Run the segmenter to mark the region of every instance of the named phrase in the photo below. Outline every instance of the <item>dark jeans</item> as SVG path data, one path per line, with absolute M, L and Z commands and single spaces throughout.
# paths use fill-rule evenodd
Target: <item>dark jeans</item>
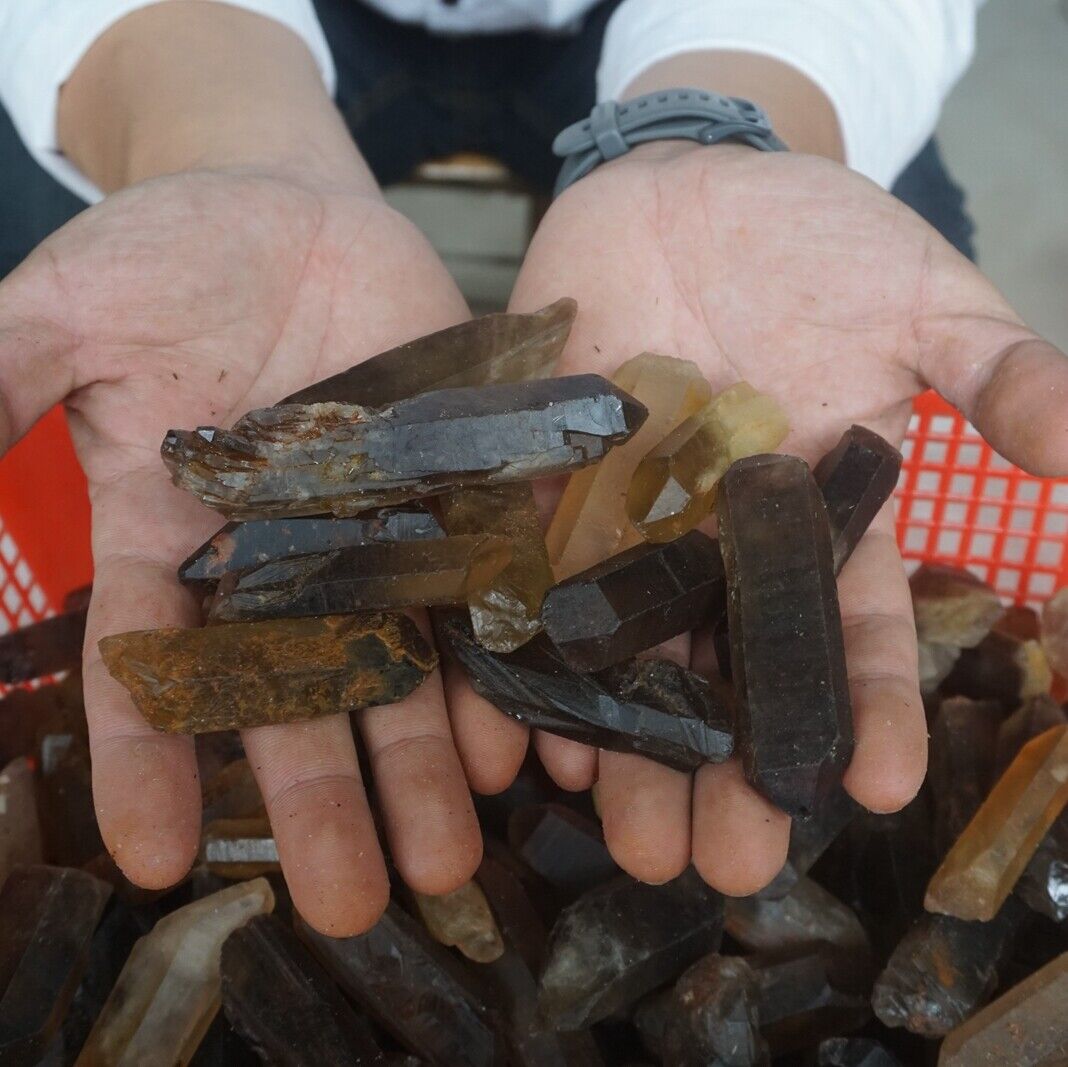
M 539 191 L 550 191 L 559 165 L 549 149 L 554 135 L 564 126 L 586 114 L 594 102 L 594 78 L 605 26 L 618 0 L 604 0 L 575 32 L 555 34 L 526 32 L 488 36 L 445 37 L 391 21 L 356 0 L 314 0 L 338 66 L 338 104 L 365 158 L 383 185 L 405 178 L 419 162 L 464 150 L 479 151 L 499 159 Z M 0 108 L 0 277 L 10 271 L 43 239 L 85 205 L 42 170 L 25 151 L 5 113 Z M 971 224 L 961 191 L 949 177 L 933 140 L 914 159 L 893 187 L 893 193 L 924 217 L 963 253 L 974 259 Z

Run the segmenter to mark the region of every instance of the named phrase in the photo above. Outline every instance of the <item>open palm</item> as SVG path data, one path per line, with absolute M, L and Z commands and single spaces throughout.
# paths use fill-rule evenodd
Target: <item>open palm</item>
M 780 400 L 793 429 L 783 448 L 815 461 L 850 424 L 861 423 L 900 443 L 915 394 L 931 384 L 966 413 L 998 451 L 1037 474 L 1068 474 L 1068 358 L 1029 331 L 980 273 L 907 208 L 864 179 L 826 160 L 798 155 L 768 155 L 733 146 L 709 150 L 675 143 L 620 159 L 573 186 L 551 207 L 535 238 L 513 296 L 515 310 L 530 310 L 564 293 L 577 298 L 581 311 L 559 371 L 611 371 L 643 348 L 694 360 L 717 390 L 742 378 Z M 538 750 L 554 778 L 571 789 L 596 785 L 607 841 L 616 859 L 633 875 L 655 882 L 675 876 L 691 859 L 708 881 L 730 894 L 753 892 L 773 877 L 784 860 L 789 820 L 745 785 L 737 765 L 707 766 L 692 777 L 631 755 L 594 751 L 558 738 L 541 737 Z M 916 793 L 926 770 L 926 725 L 917 685 L 915 640 L 909 596 L 887 506 L 842 573 L 840 591 L 855 721 L 856 751 L 844 783 L 855 799 L 875 811 L 896 811 Z M 697 643 L 665 650 L 708 670 L 710 650 Z M 465 698 L 463 715 L 476 716 L 473 699 Z
M 0 388 L 7 401 L 6 446 L 52 403 L 67 399 L 75 445 L 88 477 L 93 511 L 94 586 L 84 663 L 96 809 L 106 846 L 129 877 L 144 886 L 165 887 L 182 877 L 197 852 L 200 828 L 200 793 L 192 739 L 157 733 L 142 720 L 124 690 L 107 674 L 96 647 L 100 636 L 121 631 L 198 624 L 197 604 L 176 582 L 175 566 L 219 525 L 219 518 L 171 485 L 158 455 L 163 433 L 172 426 L 223 424 L 378 351 L 467 317 L 464 301 L 417 231 L 377 199 L 319 191 L 265 177 L 193 173 L 136 186 L 85 212 L 43 244 L 0 288 Z M 373 923 L 389 896 L 385 867 L 359 772 L 347 715 L 244 732 L 244 743 L 266 802 L 293 899 L 308 921 L 328 933 L 345 935 Z M 400 706 L 362 712 L 359 721 L 395 863 L 413 887 L 430 893 L 448 890 L 469 876 L 481 855 L 477 824 L 450 732 L 439 680 L 436 675 Z

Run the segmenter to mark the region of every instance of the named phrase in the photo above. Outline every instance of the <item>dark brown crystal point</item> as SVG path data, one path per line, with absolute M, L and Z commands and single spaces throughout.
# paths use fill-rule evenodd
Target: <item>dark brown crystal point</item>
M 26 626 L 0 637 L 0 684 L 13 684 L 80 667 L 85 630 L 87 610 L 82 608 Z
M 381 406 L 431 390 L 540 378 L 550 373 L 566 342 L 578 309 L 575 300 L 564 298 L 530 314 L 497 313 L 470 320 L 388 350 L 283 399 L 283 404 L 309 404 L 334 402 Z
M 600 826 L 593 820 L 561 804 L 549 803 L 522 807 L 513 812 L 508 825 L 509 844 L 517 856 L 532 870 L 568 898 L 572 898 L 622 873 L 607 850 Z
M 231 518 L 251 519 L 331 513 L 344 517 L 372 507 L 394 504 L 467 486 L 525 481 L 597 463 L 614 445 L 626 440 L 642 425 L 648 413 L 641 404 L 599 375 L 578 375 L 519 383 L 444 390 L 421 395 L 378 410 L 347 404 L 287 405 L 250 411 L 229 430 L 204 427 L 193 431 L 169 430 L 160 450 L 176 484 Z
M 485 588 L 511 559 L 511 546 L 505 538 L 484 535 L 451 537 L 422 541 L 374 543 L 338 549 L 320 554 L 272 561 L 242 575 L 224 578 L 211 604 L 208 618 L 214 622 L 341 614 L 377 609 L 464 604 L 471 592 Z
M 739 744 L 748 781 L 791 815 L 807 817 L 840 780 L 853 752 L 853 729 L 843 640 L 827 514 L 811 472 L 802 460 L 789 456 L 766 455 L 740 460 L 726 472 L 718 498 L 720 540 L 729 586 L 728 608 L 732 654 L 732 673 L 738 700 Z
M 229 574 L 241 574 L 272 561 L 295 556 L 312 555 L 346 547 L 383 542 L 426 540 L 443 537 L 445 532 L 430 512 L 418 506 L 379 509 L 342 520 L 328 516 L 281 519 L 252 520 L 244 523 L 228 523 L 184 561 L 178 572 L 179 580 L 186 583 L 214 582 Z
M 130 692 L 141 713 L 155 727 L 174 732 L 193 733 L 303 720 L 398 701 L 414 690 L 436 666 L 436 657 L 413 623 L 405 615 L 371 614 L 228 624 L 200 629 L 167 629 L 114 635 L 101 640 L 101 652 L 108 669 Z
M 869 1038 L 859 1037 L 846 1038 L 837 1037 L 824 1040 L 820 1043 L 818 1053 L 818 1067 L 901 1067 L 901 1061 L 879 1042 Z
M 92 937 L 112 888 L 84 871 L 44 866 L 18 867 L 9 874 L 0 893 L 0 1065 L 15 1067 L 38 1063 L 63 1020 L 87 964 Z
M 500 655 L 487 651 L 474 640 L 467 620 L 454 614 L 439 621 L 439 634 L 463 666 L 474 689 L 500 710 L 526 724 L 597 747 L 640 754 L 679 769 L 692 770 L 705 762 L 724 762 L 734 748 L 728 717 L 708 687 L 708 701 L 680 714 L 681 701 L 672 706 L 641 702 L 612 692 L 595 677 L 572 670 L 543 634 L 510 654 Z
M 297 918 L 297 932 L 347 995 L 362 1006 L 406 1047 L 437 1067 L 499 1067 L 505 1062 L 505 1046 L 495 1014 L 482 991 L 465 967 L 446 949 L 434 942 L 422 927 L 392 902 L 378 923 L 365 934 L 337 939 L 322 935 Z
M 232 933 L 223 944 L 221 955 L 222 1001 L 229 1022 L 256 1050 L 264 1062 L 284 1067 L 367 1067 L 384 1063 L 384 1054 L 365 1019 L 355 1013 L 336 986 L 284 922 L 272 915 L 258 915 Z
M 548 959 L 541 978 L 539 1000 L 543 1013 L 559 1030 L 581 1029 L 628 1006 L 647 993 L 675 979 L 686 966 L 718 947 L 722 931 L 722 899 L 690 869 L 673 881 L 660 886 L 647 885 L 623 876 L 587 893 L 562 912 L 551 933 Z
M 835 573 L 840 571 L 874 518 L 896 487 L 902 461 L 901 453 L 878 434 L 862 426 L 855 425 L 846 431 L 834 449 L 823 457 L 812 473 L 823 495 L 831 530 Z
M 598 671 L 690 630 L 721 610 L 726 598 L 726 580 L 717 543 L 696 529 L 669 543 L 637 546 L 575 575 L 548 591 L 541 611 L 545 631 L 569 666 L 582 671 Z

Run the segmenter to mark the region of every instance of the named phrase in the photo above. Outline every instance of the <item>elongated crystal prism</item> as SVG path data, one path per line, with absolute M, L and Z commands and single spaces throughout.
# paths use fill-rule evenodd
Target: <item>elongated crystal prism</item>
M 441 526 L 429 511 L 414 505 L 404 507 L 384 508 L 343 519 L 319 516 L 300 518 L 267 519 L 228 523 L 181 564 L 177 576 L 185 583 L 216 582 L 228 574 L 241 574 L 270 562 L 295 556 L 318 554 L 336 549 L 381 542 L 428 540 L 445 536 Z
M 267 563 L 240 576 L 223 579 L 211 604 L 209 620 L 216 622 L 342 614 L 362 611 L 465 603 L 471 593 L 486 588 L 511 560 L 511 545 L 505 538 L 482 535 L 449 537 L 424 541 L 376 543 L 337 549 L 319 555 L 295 557 Z
M 540 378 L 550 373 L 565 345 L 578 309 L 574 300 L 565 297 L 531 314 L 499 313 L 483 316 L 436 332 L 383 352 L 285 398 L 281 403 L 306 404 L 333 402 L 383 406 L 428 391 Z
M 709 404 L 677 426 L 640 461 L 627 491 L 627 515 L 646 540 L 654 542 L 670 541 L 697 527 L 712 511 L 717 484 L 732 462 L 750 455 L 772 451 L 780 445 L 789 430 L 787 420 L 774 400 L 755 391 L 748 383 L 740 382 L 717 395 Z
M 298 720 L 397 701 L 412 692 L 435 667 L 437 658 L 407 616 L 370 614 L 227 624 L 200 629 L 143 631 L 105 637 L 100 649 L 108 670 L 129 690 L 142 715 L 155 727 L 178 732 L 200 732 Z
M 1045 834 L 1068 802 L 1068 726 L 1050 730 L 1026 744 L 990 793 L 931 879 L 925 899 L 926 910 L 952 915 L 962 919 L 988 921 L 997 913 Z
M 711 389 L 698 367 L 691 361 L 645 352 L 623 363 L 612 377 L 614 384 L 634 397 L 649 413 L 648 419 L 623 447 L 617 448 L 598 465 L 572 475 L 554 513 L 546 534 L 547 551 L 558 581 L 564 579 L 640 542 L 641 536 L 631 524 L 626 511 L 626 492 L 639 462 L 647 452 L 682 421 L 699 411 L 710 398 Z
M 325 972 L 285 924 L 273 915 L 255 916 L 228 936 L 221 949 L 221 983 L 223 1006 L 231 1023 L 257 1051 L 265 1062 L 284 1067 L 368 1067 L 384 1063 L 384 1055 L 365 1019 L 357 1015 Z
M 286 405 L 250 411 L 229 430 L 205 427 L 192 431 L 171 430 L 160 449 L 175 482 L 230 518 L 252 519 L 332 513 L 344 517 L 368 508 L 394 504 L 467 486 L 525 481 L 594 464 L 614 446 L 630 438 L 645 421 L 647 412 L 638 401 L 596 374 L 425 393 L 379 410 L 344 404 Z
M 91 940 L 111 891 L 110 886 L 84 871 L 36 865 L 16 868 L 9 874 L 0 891 L 0 1064 L 16 1066 L 38 1063 L 61 1024 L 87 964 Z
M 572 898 L 622 873 L 606 848 L 600 826 L 594 821 L 561 804 L 549 803 L 518 808 L 510 817 L 508 829 L 509 843 L 517 856 L 530 868 L 567 897 Z
M 42 843 L 33 770 L 26 757 L 20 757 L 6 765 L 0 773 L 0 887 L 14 866 L 40 864 L 42 857 Z
M 823 495 L 831 528 L 835 571 L 839 573 L 870 524 L 896 487 L 902 461 L 901 453 L 878 434 L 862 426 L 854 425 L 844 433 L 838 444 L 816 466 L 813 473 Z
M 45 619 L 15 630 L 0 637 L 0 684 L 12 684 L 80 667 L 88 609 L 82 608 Z
M 490 653 L 474 641 L 467 621 L 454 615 L 439 621 L 439 634 L 463 666 L 474 689 L 503 712 L 528 725 L 603 748 L 641 754 L 674 767 L 691 770 L 705 762 L 723 762 L 733 750 L 733 739 L 725 710 L 708 688 L 708 702 L 688 709 L 633 700 L 612 692 L 595 677 L 574 671 L 562 659 L 552 644 L 542 634 L 507 656 Z
M 738 703 L 739 744 L 748 781 L 791 815 L 808 816 L 841 779 L 853 751 L 852 719 L 829 526 L 822 497 L 806 464 L 795 457 L 766 455 L 742 459 L 727 470 L 717 499 L 721 547 L 727 575 L 732 671 Z
M 280 870 L 278 851 L 270 825 L 265 816 L 251 818 L 219 819 L 205 825 L 202 836 L 202 858 L 212 873 L 228 879 L 246 880 Z
M 660 545 L 639 545 L 579 573 L 557 585 L 547 592 L 541 613 L 546 633 L 568 664 L 580 671 L 597 671 L 618 663 L 695 627 L 722 611 L 726 601 L 726 577 L 717 542 L 695 529 L 675 541 Z
M 690 869 L 679 878 L 660 886 L 650 886 L 623 876 L 583 895 L 562 912 L 551 934 L 548 959 L 541 977 L 539 1001 L 543 1012 L 560 1030 L 580 1029 L 631 1004 L 646 993 L 676 978 L 682 969 L 702 955 L 717 948 L 722 931 L 722 900 Z
M 458 960 L 430 937 L 422 927 L 392 903 L 377 924 L 365 934 L 339 939 L 327 937 L 311 929 L 300 918 L 296 920 L 297 932 L 347 995 L 359 1003 L 406 1047 L 437 1067 L 498 1067 L 504 1063 L 504 1043 L 497 1016 L 481 989 Z
M 219 1009 L 221 998 L 220 955 L 223 944 L 230 934 L 254 916 L 273 911 L 274 895 L 265 879 L 238 884 L 198 900 L 166 915 L 135 945 L 77 1061 L 77 1067 L 136 1064 L 140 1067 L 167 1067 L 188 1063 Z

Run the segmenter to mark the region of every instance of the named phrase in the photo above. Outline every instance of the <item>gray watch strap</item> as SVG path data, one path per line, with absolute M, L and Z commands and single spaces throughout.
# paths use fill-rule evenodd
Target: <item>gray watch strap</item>
M 702 90 L 684 88 L 647 94 L 621 104 L 611 101 L 596 104 L 588 118 L 572 124 L 556 136 L 552 148 L 554 155 L 565 158 L 554 190 L 554 197 L 603 162 L 623 155 L 635 145 L 656 140 L 683 139 L 709 145 L 733 139 L 763 151 L 782 151 L 788 148 L 773 132 L 766 114 L 759 106 L 747 100 L 722 96 Z

